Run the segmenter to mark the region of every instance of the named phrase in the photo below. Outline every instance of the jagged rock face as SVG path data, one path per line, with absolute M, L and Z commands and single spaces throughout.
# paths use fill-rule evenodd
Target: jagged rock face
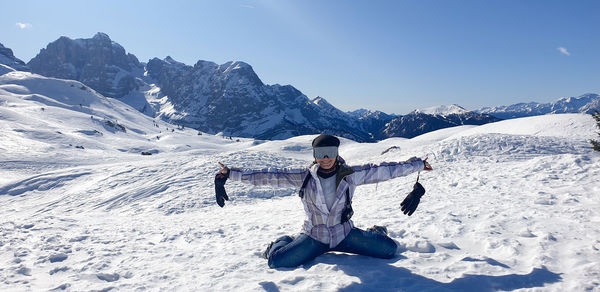
M 299 135 L 327 133 L 363 142 L 395 137 L 412 137 L 429 131 L 451 126 L 466 124 L 481 124 L 492 120 L 486 119 L 478 120 L 461 111 L 456 117 L 421 114 L 413 116 L 398 117 L 375 111 L 347 113 L 341 111 L 320 97 L 311 100 L 292 86 L 265 85 L 248 64 L 241 62 L 229 62 L 221 65 L 211 62 L 199 61 L 192 67 L 168 57 L 163 60 L 156 58 L 149 61 L 145 67 L 132 55 L 125 52 L 124 48 L 101 32 L 90 39 L 70 39 L 64 36 L 51 43 L 29 62 L 32 72 L 51 77 L 77 80 L 106 96 L 120 98 L 146 113 L 148 107 L 154 108 L 146 114 L 159 116 L 174 123 L 211 133 L 221 132 L 225 135 L 263 139 L 284 139 Z M 150 97 L 145 94 L 157 87 L 161 91 L 158 95 L 154 90 Z
M 487 123 L 499 121 L 500 119 L 487 115 L 479 114 L 472 112 L 468 112 L 459 114 L 439 115 L 433 115 L 413 112 L 407 115 L 396 118 L 387 124 L 376 136 L 377 139 L 383 139 L 391 137 L 397 137 L 412 138 L 431 131 L 451 127 L 463 125 L 482 125 Z
M 596 94 L 587 94 L 577 97 L 563 98 L 551 103 L 520 103 L 507 106 L 491 107 L 486 107 L 475 111 L 477 112 L 487 114 L 503 119 L 507 119 L 555 113 L 586 113 L 590 114 L 594 112 L 594 110 L 600 108 L 600 95 Z
M 0 43 L 0 63 L 18 71 L 29 71 L 29 67 L 21 60 L 15 57 L 12 50 L 9 48 L 4 47 L 4 45 Z
M 136 76 L 140 76 L 143 72 L 143 66 L 134 55 L 126 53 L 123 47 L 113 41 L 105 34 L 99 33 L 90 39 L 79 39 L 73 40 L 64 36 L 50 44 L 28 63 L 32 72 L 50 77 L 78 80 L 104 95 L 109 97 L 120 98 L 137 88 Z
M 313 134 L 326 132 L 361 141 L 371 140 L 368 134 L 361 131 L 353 118 L 335 108 L 322 99 L 312 101 L 292 86 L 268 85 L 263 84 L 250 65 L 242 62 L 230 62 L 220 65 L 205 61 L 199 61 L 193 66 L 187 66 L 168 57 L 162 60 L 156 58 L 149 61 L 147 65 L 148 76 L 155 80 L 163 93 L 167 95 L 174 110 L 170 112 L 163 111 L 163 117 L 173 122 L 209 132 L 222 132 L 226 135 L 267 139 L 283 139 L 298 135 Z

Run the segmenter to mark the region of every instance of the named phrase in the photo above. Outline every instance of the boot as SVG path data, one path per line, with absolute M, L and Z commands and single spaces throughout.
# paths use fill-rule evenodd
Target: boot
M 293 241 L 292 237 L 286 235 L 281 237 L 270 243 L 262 254 L 262 258 L 268 259 L 268 258 L 271 253 L 271 249 L 274 247 L 278 249 L 288 244 Z
M 275 242 L 271 242 L 264 251 L 263 250 L 262 256 L 264 259 L 268 259 L 269 253 L 269 252 L 271 248 L 274 243 Z
M 374 226 L 367 229 L 367 231 L 376 233 L 387 236 L 388 232 L 387 228 L 385 226 L 381 226 L 375 225 Z

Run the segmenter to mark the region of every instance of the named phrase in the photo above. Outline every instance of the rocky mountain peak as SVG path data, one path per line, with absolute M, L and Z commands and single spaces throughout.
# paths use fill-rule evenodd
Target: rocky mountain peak
M 245 84 L 256 86 L 264 86 L 263 83 L 250 65 L 244 62 L 238 61 L 230 61 L 219 66 L 219 71 L 221 71 L 225 79 L 236 79 L 234 83 L 238 85 Z
M 95 34 L 92 39 L 100 41 L 105 41 L 112 42 L 110 38 L 106 33 L 99 32 Z
M 173 58 L 171 56 L 167 56 L 163 61 L 170 64 L 184 65 L 186 64 L 177 61 Z
M 77 80 L 86 84 L 100 93 L 106 96 L 118 98 L 125 96 L 134 89 L 138 87 L 136 80 L 143 72 L 143 66 L 134 55 L 126 53 L 125 49 L 117 43 L 113 42 L 107 34 L 99 32 L 90 39 L 79 39 L 73 40 L 64 36 L 51 43 L 29 62 L 32 72 L 50 77 Z

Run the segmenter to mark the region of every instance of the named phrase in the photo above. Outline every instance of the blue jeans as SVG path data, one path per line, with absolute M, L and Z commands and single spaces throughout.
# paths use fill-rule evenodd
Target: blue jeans
M 336 251 L 364 255 L 379 258 L 389 259 L 395 256 L 397 245 L 392 239 L 385 235 L 356 228 L 353 228 L 346 238 L 334 248 L 329 248 L 329 245 L 324 244 L 313 239 L 306 234 L 302 234 L 294 240 L 288 236 L 281 237 L 272 245 L 269 251 L 268 264 L 270 268 L 289 267 L 295 267 L 305 263 L 315 258 L 320 255 L 330 251 Z

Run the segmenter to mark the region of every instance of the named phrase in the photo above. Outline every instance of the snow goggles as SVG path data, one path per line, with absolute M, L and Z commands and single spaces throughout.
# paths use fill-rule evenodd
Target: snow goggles
M 314 158 L 319 159 L 323 159 L 326 157 L 333 159 L 337 157 L 338 155 L 338 147 L 334 146 L 327 146 L 325 147 L 317 147 L 313 148 L 313 154 Z

